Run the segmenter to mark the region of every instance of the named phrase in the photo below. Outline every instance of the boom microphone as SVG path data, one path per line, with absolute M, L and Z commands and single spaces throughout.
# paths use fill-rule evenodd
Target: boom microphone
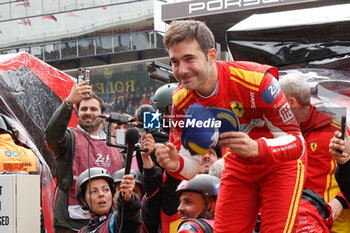
M 135 145 L 139 140 L 140 135 L 139 134 L 138 130 L 135 128 L 129 128 L 126 130 L 125 137 L 125 141 L 127 145 L 127 156 L 126 160 L 125 169 L 124 175 L 130 174 L 131 164 L 133 154 L 135 146 Z

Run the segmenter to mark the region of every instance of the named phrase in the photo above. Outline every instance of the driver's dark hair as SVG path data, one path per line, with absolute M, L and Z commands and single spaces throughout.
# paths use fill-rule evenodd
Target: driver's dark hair
M 166 50 L 178 43 L 188 39 L 191 40 L 195 40 L 198 42 L 201 49 L 204 54 L 208 53 L 210 49 L 215 48 L 215 40 L 213 34 L 204 22 L 193 20 L 176 20 L 171 22 L 170 26 L 164 36 L 163 40 Z
M 96 93 L 91 91 L 88 97 L 85 98 L 80 101 L 76 104 L 77 108 L 77 111 L 79 111 L 80 104 L 83 100 L 84 101 L 92 99 L 96 99 L 100 104 L 101 113 L 104 113 L 106 108 L 103 100 L 98 96 L 97 95 Z

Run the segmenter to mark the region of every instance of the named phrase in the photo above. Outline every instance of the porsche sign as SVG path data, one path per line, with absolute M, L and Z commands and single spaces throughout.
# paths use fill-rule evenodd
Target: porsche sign
M 238 11 L 254 9 L 274 6 L 278 6 L 297 3 L 306 2 L 312 2 L 316 0 L 273 0 L 195 0 L 193 1 L 188 1 L 162 5 L 162 20 L 165 21 L 176 19 L 185 18 L 191 18 L 205 15 L 222 13 Z

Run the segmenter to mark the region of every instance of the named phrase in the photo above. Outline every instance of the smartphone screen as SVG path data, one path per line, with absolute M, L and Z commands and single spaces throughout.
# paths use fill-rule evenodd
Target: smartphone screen
M 83 68 L 79 68 L 78 71 L 78 76 L 77 83 L 79 83 L 85 80 L 85 69 Z
M 86 67 L 87 68 L 79 68 L 78 71 L 78 76 L 77 83 L 79 83 L 86 80 L 90 80 L 91 73 L 90 72 L 90 68 Z

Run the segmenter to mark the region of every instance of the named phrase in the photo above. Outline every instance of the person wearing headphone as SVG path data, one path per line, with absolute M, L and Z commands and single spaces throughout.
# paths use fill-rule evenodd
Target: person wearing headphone
M 94 167 L 86 170 L 79 175 L 76 190 L 76 194 L 78 202 L 81 208 L 89 211 L 90 219 L 88 224 L 80 229 L 79 233 L 98 232 L 103 233 L 126 232 L 131 233 L 138 233 L 141 222 L 140 208 L 141 206 L 139 198 L 133 192 L 135 184 L 133 174 L 124 175 L 120 185 L 120 193 L 118 197 L 118 210 L 113 213 L 113 197 L 116 192 L 113 178 L 106 169 L 99 167 Z
M 220 178 L 206 174 L 197 174 L 193 179 L 189 180 L 184 180 L 177 186 L 176 193 L 179 197 L 179 201 L 178 212 L 181 218 L 181 222 L 178 228 L 178 233 L 213 233 L 214 216 L 216 201 L 220 183 Z

